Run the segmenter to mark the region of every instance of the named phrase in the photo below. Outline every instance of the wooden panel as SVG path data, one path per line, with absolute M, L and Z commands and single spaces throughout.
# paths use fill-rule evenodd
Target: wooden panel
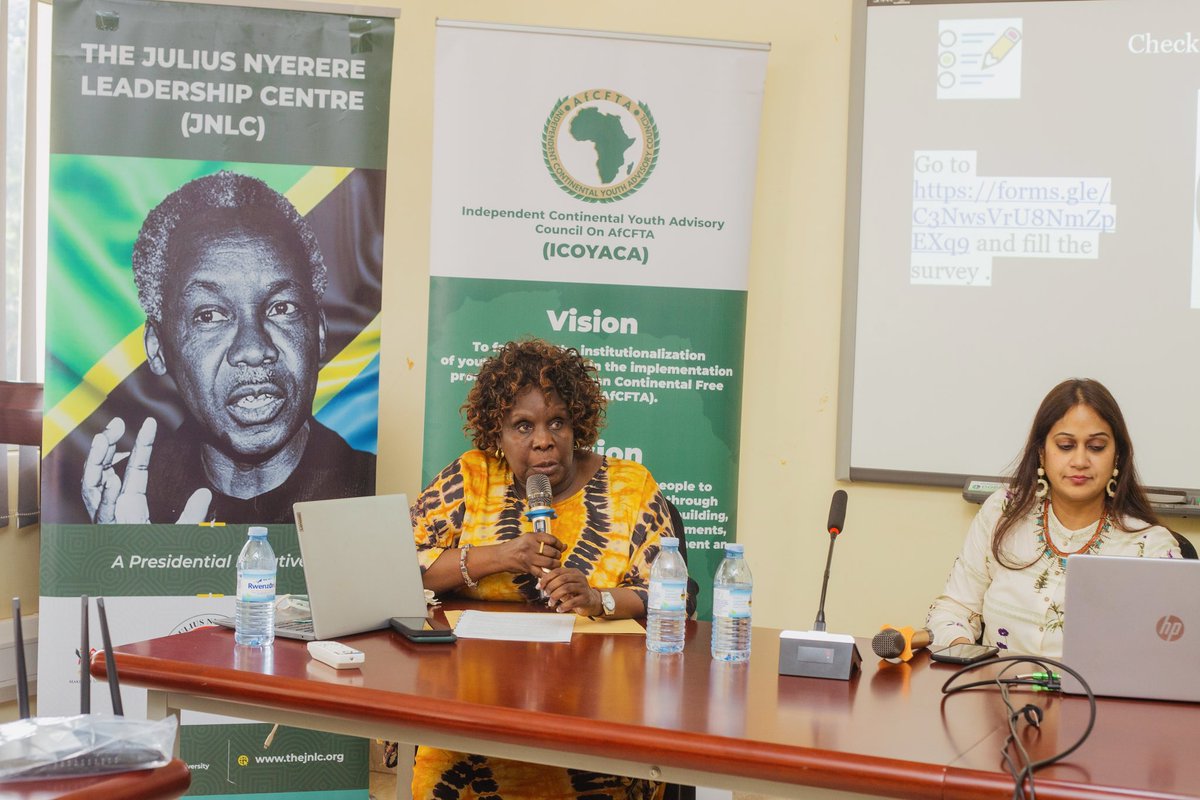
M 185 763 L 177 758 L 165 766 L 150 770 L 141 770 L 110 775 L 79 778 L 0 783 L 0 795 L 11 800 L 168 800 L 182 796 L 190 786 L 190 773 Z
M 245 648 L 235 649 L 229 629 L 208 628 L 117 648 L 117 662 L 123 683 L 276 709 L 301 709 L 332 719 L 356 721 L 367 736 L 372 724 L 408 726 L 471 738 L 475 742 L 519 743 L 544 750 L 744 779 L 900 797 L 995 798 L 1012 796 L 1012 783 L 998 756 L 1008 722 L 998 691 L 978 690 L 944 698 L 941 687 L 957 668 L 933 662 L 923 652 L 908 664 L 867 661 L 863 672 L 848 682 L 778 675 L 778 631 L 755 628 L 752 661 L 745 666 L 714 662 L 709 655 L 710 624 L 688 621 L 685 651 L 676 657 L 648 654 L 641 636 L 577 635 L 569 645 L 461 640 L 452 645 L 415 645 L 388 631 L 343 638 L 368 656 L 361 670 L 336 671 L 310 659 L 302 642 L 277 640 L 267 661 L 246 662 Z M 1136 796 L 1194 798 L 1200 784 L 1200 759 L 1191 758 L 1191 741 L 1200 726 L 1200 705 L 1101 699 L 1099 721 L 1087 744 L 1066 762 L 1039 773 L 1036 786 L 1041 797 L 1074 800 Z M 1074 739 L 1086 724 L 1086 700 L 1019 693 L 1047 708 L 1041 731 L 1026 730 L 1024 741 L 1036 758 L 1046 757 Z M 92 674 L 104 677 L 103 658 L 93 658 Z M 453 604 L 513 611 L 525 606 Z
M 940 680 L 913 681 L 928 666 L 869 667 L 866 674 L 849 682 L 799 678 L 777 674 L 778 631 L 757 628 L 750 665 L 715 663 L 709 655 L 710 624 L 688 622 L 686 652 L 675 657 L 647 654 L 642 636 L 578 635 L 570 645 L 460 640 L 454 645 L 415 645 L 387 631 L 342 639 L 367 654 L 362 670 L 338 672 L 310 660 L 302 642 L 277 641 L 268 673 L 240 668 L 229 630 L 208 628 L 116 649 L 121 682 L 285 709 L 298 707 L 340 718 L 411 724 L 498 742 L 515 740 L 553 750 L 769 780 L 906 797 L 940 795 L 945 765 L 991 732 L 997 723 L 984 697 L 962 698 L 981 712 L 946 726 L 936 712 Z M 92 673 L 104 675 L 103 660 L 95 659 Z
M 1192 753 L 1200 727 L 1200 704 L 1101 698 L 1097 700 L 1097 722 L 1084 744 L 1064 761 L 1039 769 L 1035 774 L 1036 795 L 1043 800 L 1095 800 L 1116 795 L 1146 797 L 1200 796 L 1200 761 Z M 1042 707 L 1045 714 L 1039 728 L 1030 727 L 1022 718 L 1017 726 L 1024 746 L 1034 760 L 1049 758 L 1071 746 L 1087 728 L 1088 702 L 1084 697 L 1013 693 L 1016 708 L 1030 702 Z M 1011 793 L 1012 783 L 1001 761 L 1000 750 L 1008 731 L 1000 729 L 956 760 L 947 774 L 946 797 L 962 800 L 997 796 L 998 789 Z M 947 715 L 958 713 L 951 700 L 947 701 Z
M 0 381 L 0 444 L 11 444 L 37 446 L 41 445 L 42 433 L 43 385 L 35 383 L 20 383 Z

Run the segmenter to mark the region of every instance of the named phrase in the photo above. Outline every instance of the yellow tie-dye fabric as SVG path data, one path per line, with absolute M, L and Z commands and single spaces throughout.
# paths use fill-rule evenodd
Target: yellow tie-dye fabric
M 630 587 L 646 601 L 650 561 L 657 552 L 660 533 L 672 535 L 667 507 L 649 470 L 635 462 L 605 457 L 593 478 L 575 495 L 555 502 L 552 532 L 565 546 L 563 565 L 577 568 L 587 576 L 589 584 L 597 588 Z M 421 495 L 411 509 L 420 564 L 428 568 L 446 549 L 497 544 L 532 531 L 532 523 L 524 517 L 526 504 L 514 491 L 512 474 L 505 461 L 473 449 L 445 468 Z M 502 573 L 481 578 L 474 589 L 463 587 L 457 595 L 465 598 L 506 601 L 537 599 L 536 579 L 527 574 Z
M 582 491 L 554 503 L 553 533 L 565 546 L 563 565 L 580 569 L 595 588 L 628 587 L 646 601 L 651 562 L 658 551 L 660 535 L 672 536 L 669 514 L 657 485 L 647 469 L 635 462 L 606 458 Z M 514 493 L 513 477 L 505 462 L 474 449 L 447 466 L 422 493 L 411 510 L 419 560 L 426 568 L 447 550 L 466 544 L 485 547 L 532 531 L 532 524 L 524 518 L 525 502 Z M 587 797 L 633 800 L 662 798 L 664 786 L 653 782 L 419 747 L 414 768 L 413 797 L 452 800 L 459 798 L 491 798 L 545 800 Z M 476 589 L 461 588 L 458 597 L 505 601 L 537 599 L 538 592 L 533 576 L 504 573 L 481 578 Z

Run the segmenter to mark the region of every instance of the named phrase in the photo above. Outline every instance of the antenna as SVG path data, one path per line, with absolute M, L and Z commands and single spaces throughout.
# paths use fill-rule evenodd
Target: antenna
M 123 716 L 123 708 L 120 693 L 119 681 L 114 656 L 112 649 L 109 631 L 103 598 L 97 598 L 96 602 L 98 610 L 99 620 L 105 655 L 105 661 L 112 704 L 113 713 L 117 716 Z
M 91 694 L 90 689 L 90 650 L 89 627 L 89 597 L 85 593 L 81 598 L 81 638 L 79 654 L 80 702 L 80 714 L 89 714 Z
M 16 665 L 16 672 L 19 718 L 24 719 L 30 718 L 28 680 L 22 626 L 20 601 L 19 597 L 12 597 L 12 611 Z

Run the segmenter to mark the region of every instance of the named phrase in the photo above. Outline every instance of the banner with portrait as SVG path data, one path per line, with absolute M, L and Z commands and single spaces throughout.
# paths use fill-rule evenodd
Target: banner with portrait
M 747 272 L 759 124 L 767 55 L 767 46 L 586 31 L 522 28 L 442 21 L 437 31 L 430 308 L 423 473 L 426 482 L 469 447 L 459 411 L 479 365 L 499 343 L 531 336 L 576 348 L 595 365 L 608 402 L 608 421 L 595 450 L 646 464 L 685 521 L 690 572 L 707 588 L 726 542 L 735 538 Z M 710 615 L 711 591 L 701 591 L 699 616 Z
M 115 645 L 184 631 L 233 612 L 236 560 L 250 524 L 266 524 L 279 562 L 279 593 L 305 592 L 291 509 L 295 501 L 375 493 L 383 226 L 394 19 L 141 0 L 60 0 L 54 4 L 49 206 L 39 674 L 40 713 L 67 714 L 79 709 L 79 595 L 104 596 Z M 191 767 L 193 796 L 320 791 L 336 796 L 366 797 L 367 754 L 364 740 L 305 732 L 279 733 L 266 753 L 259 727 L 185 714 L 181 754 Z M 145 692 L 124 689 L 126 712 L 141 714 Z M 95 691 L 93 710 L 107 708 L 107 694 Z

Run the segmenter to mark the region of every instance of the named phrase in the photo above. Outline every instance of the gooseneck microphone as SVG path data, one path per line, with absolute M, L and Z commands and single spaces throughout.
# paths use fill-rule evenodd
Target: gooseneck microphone
M 813 628 L 814 631 L 826 631 L 825 615 L 824 610 L 834 544 L 837 536 L 843 531 L 847 504 L 847 493 L 843 490 L 836 490 L 832 497 L 827 526 L 830 535 L 830 539 L 820 598 L 819 606 Z
M 872 651 L 881 658 L 907 661 L 912 658 L 913 652 L 930 646 L 933 640 L 932 633 L 926 628 L 915 630 L 911 627 L 897 628 L 890 626 L 884 626 L 882 630 L 872 638 Z
M 811 631 L 797 631 L 785 630 L 780 632 L 779 671 L 781 675 L 848 680 L 861 666 L 861 657 L 853 636 L 826 632 L 824 609 L 834 544 L 844 526 L 848 494 L 843 490 L 838 490 L 833 494 L 827 525 L 830 540 L 816 620 Z

